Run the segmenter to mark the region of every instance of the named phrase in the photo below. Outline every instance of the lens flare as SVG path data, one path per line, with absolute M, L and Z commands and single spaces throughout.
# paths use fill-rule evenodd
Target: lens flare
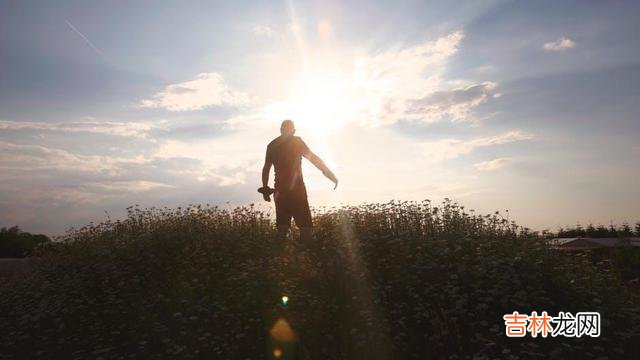
M 275 347 L 273 351 L 273 355 L 275 358 L 279 358 L 281 357 L 283 353 L 281 349 L 279 347 Z
M 276 322 L 270 331 L 270 335 L 273 340 L 280 342 L 290 342 L 294 341 L 298 338 L 289 324 L 285 319 L 281 318 L 276 321 Z

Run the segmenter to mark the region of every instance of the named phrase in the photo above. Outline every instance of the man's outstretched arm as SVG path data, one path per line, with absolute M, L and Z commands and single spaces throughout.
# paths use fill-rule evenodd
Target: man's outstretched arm
M 338 185 L 338 180 L 335 175 L 327 166 L 322 159 L 320 159 L 317 155 L 310 151 L 307 152 L 302 155 L 309 160 L 315 167 L 322 171 L 323 175 L 329 179 L 335 184 L 334 189 L 336 189 Z

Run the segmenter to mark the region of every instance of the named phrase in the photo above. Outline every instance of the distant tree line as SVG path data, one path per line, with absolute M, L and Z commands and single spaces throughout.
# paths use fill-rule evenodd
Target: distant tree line
M 33 234 L 22 231 L 17 225 L 9 228 L 3 226 L 0 230 L 0 258 L 18 258 L 33 255 L 35 251 L 38 247 L 51 242 L 51 241 L 46 235 L 38 234 Z
M 579 223 L 573 228 L 568 228 L 566 229 L 560 228 L 556 236 L 562 238 L 583 237 L 600 238 L 623 237 L 640 237 L 640 222 L 636 222 L 634 229 L 627 223 L 623 223 L 621 226 L 613 225 L 606 227 L 602 225 L 595 226 L 591 223 L 586 227 L 582 227 Z

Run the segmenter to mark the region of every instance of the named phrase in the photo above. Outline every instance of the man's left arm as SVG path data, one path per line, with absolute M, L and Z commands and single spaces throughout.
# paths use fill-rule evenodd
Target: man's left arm
M 323 175 L 329 179 L 335 184 L 334 189 L 336 189 L 338 185 L 338 180 L 334 173 L 330 170 L 323 160 L 314 153 L 304 143 L 302 155 L 307 159 L 317 168 L 323 173 Z

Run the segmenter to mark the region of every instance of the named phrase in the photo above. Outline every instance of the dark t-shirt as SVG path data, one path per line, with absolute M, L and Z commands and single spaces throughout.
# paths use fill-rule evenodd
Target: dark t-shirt
M 268 144 L 266 154 L 266 160 L 274 164 L 275 172 L 275 189 L 281 191 L 294 190 L 300 188 L 304 188 L 304 184 L 301 167 L 301 159 L 302 155 L 308 153 L 309 149 L 302 139 L 296 136 L 279 136 Z

